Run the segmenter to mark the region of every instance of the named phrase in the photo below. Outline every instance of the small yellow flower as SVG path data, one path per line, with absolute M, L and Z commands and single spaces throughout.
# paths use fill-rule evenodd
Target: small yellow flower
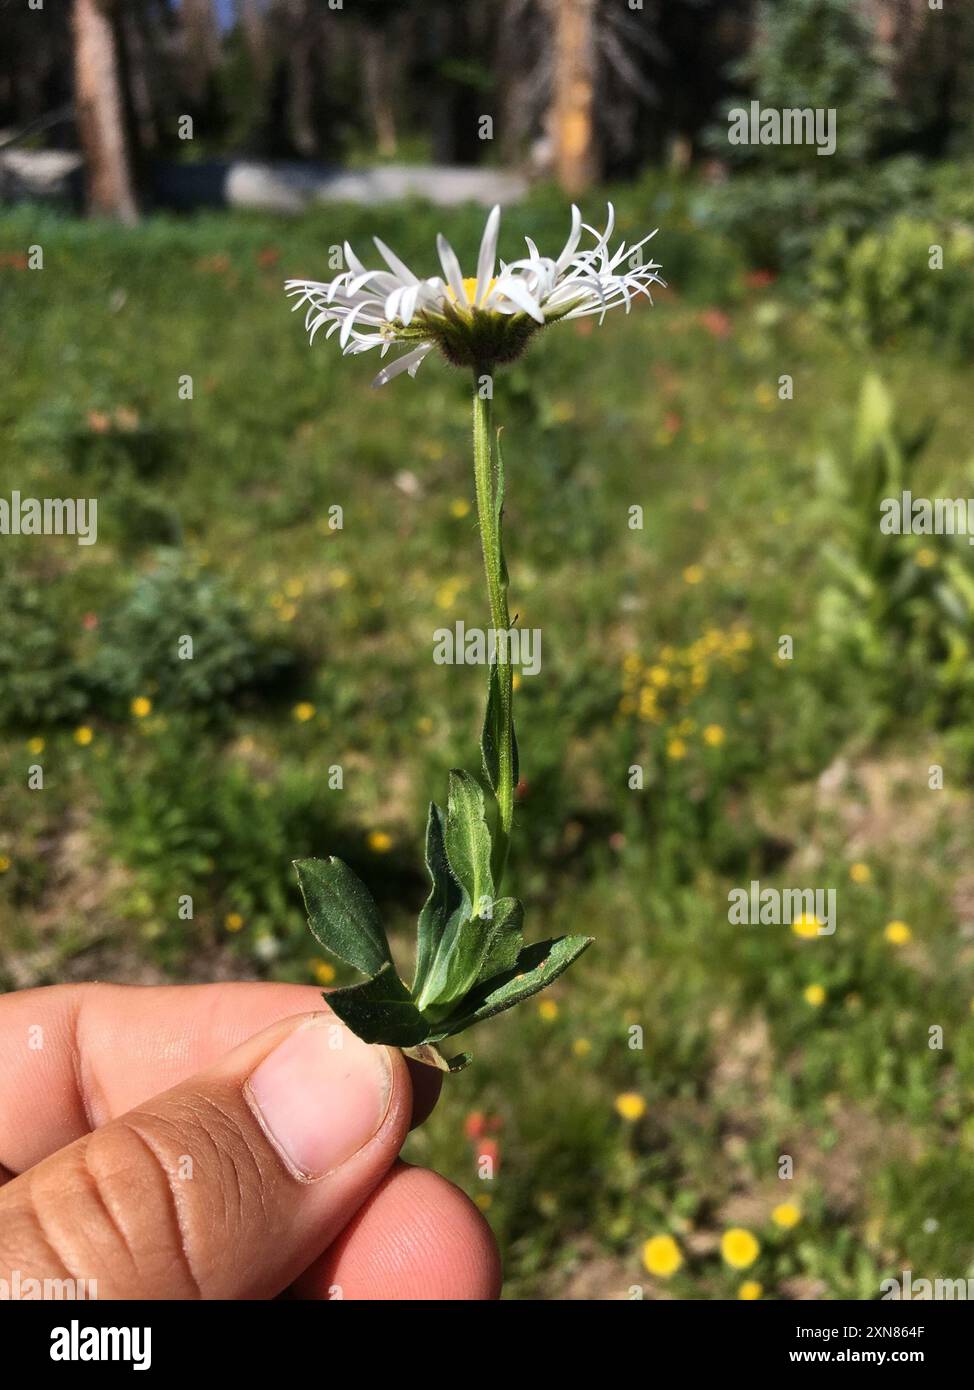
M 297 704 L 292 711 L 294 719 L 300 722 L 307 722 L 313 718 L 315 714 L 315 706 L 309 702 L 305 701 Z
M 75 729 L 73 737 L 76 744 L 83 747 L 88 746 L 92 741 L 94 736 L 93 731 L 89 726 L 83 725 Z
M 451 501 L 450 510 L 452 516 L 457 519 L 462 519 L 470 513 L 471 509 L 470 502 L 466 499 L 458 498 Z
M 431 717 L 425 715 L 419 717 L 416 722 L 416 727 L 417 731 L 423 734 L 431 734 L 434 728 L 434 722 Z
M 704 741 L 710 746 L 715 748 L 720 746 L 724 743 L 726 735 L 722 726 L 716 724 L 712 724 L 705 727 L 702 734 Z
M 732 1228 L 723 1233 L 721 1240 L 721 1253 L 724 1261 L 734 1269 L 745 1269 L 754 1263 L 760 1253 L 760 1244 L 751 1232 L 743 1228 Z
M 367 840 L 368 846 L 374 853 L 381 854 L 389 852 L 394 844 L 391 836 L 387 832 L 379 830 L 374 830 L 369 833 Z
M 575 1056 L 581 1058 L 586 1057 L 591 1051 L 592 1045 L 589 1039 L 582 1037 L 574 1040 L 572 1046 L 572 1050 Z
M 141 719 L 146 717 L 152 712 L 152 700 L 145 696 L 138 696 L 133 699 L 131 703 L 131 712 L 137 718 Z
M 298 612 L 297 607 L 294 603 L 286 602 L 281 605 L 278 610 L 278 616 L 281 621 L 287 623 L 294 621 Z
M 937 557 L 936 552 L 929 548 L 923 547 L 916 552 L 914 559 L 918 566 L 926 568 L 934 566 L 937 562 Z
M 702 566 L 698 564 L 693 564 L 683 569 L 682 575 L 684 582 L 689 585 L 696 585 L 702 583 L 704 576 L 704 572 Z
M 437 590 L 435 594 L 435 602 L 438 607 L 445 610 L 452 608 L 456 601 L 458 594 L 458 588 L 455 581 L 443 583 Z
M 803 913 L 792 922 L 792 931 L 800 937 L 807 939 L 816 937 L 819 933 L 819 919 L 813 914 Z
M 474 1196 L 474 1201 L 477 1207 L 483 1212 L 489 1211 L 493 1198 L 491 1193 L 479 1193 Z
M 559 1008 L 557 1002 L 551 999 L 546 999 L 539 1002 L 537 1009 L 539 1017 L 545 1022 L 552 1022 L 556 1020 L 559 1012 Z
M 638 1121 L 646 1113 L 646 1102 L 642 1096 L 634 1092 L 626 1092 L 618 1095 L 615 1099 L 614 1106 L 620 1117 L 628 1121 Z
M 26 745 L 29 752 L 34 755 L 39 755 L 44 752 L 45 740 L 41 737 L 37 736 L 29 739 Z
M 870 883 L 872 876 L 872 872 L 868 864 L 860 862 L 856 862 L 850 865 L 849 872 L 849 877 L 852 882 L 860 885 Z
M 0 855 L 0 875 L 8 872 L 11 867 L 11 861 L 9 857 L 5 855 Z
M 660 689 L 665 688 L 670 682 L 671 677 L 670 672 L 665 665 L 656 664 L 651 667 L 647 673 L 649 682 L 654 686 Z
M 328 581 L 331 587 L 337 589 L 346 588 L 352 579 L 348 571 L 339 567 L 331 571 L 328 577 Z
M 292 578 L 285 583 L 285 592 L 289 598 L 294 599 L 301 597 L 305 589 L 304 581 L 298 578 Z
M 681 760 L 686 757 L 687 749 L 687 745 L 683 739 L 676 737 L 668 741 L 666 749 L 667 755 L 671 760 Z
M 912 938 L 912 931 L 906 922 L 895 920 L 888 923 L 884 930 L 885 939 L 891 944 L 898 946 L 907 944 Z
M 313 964 L 313 971 L 314 977 L 317 983 L 323 986 L 329 985 L 334 981 L 336 974 L 335 968 L 329 962 L 322 960 L 316 960 Z
M 679 1246 L 673 1237 L 667 1234 L 654 1236 L 644 1243 L 642 1253 L 643 1264 L 648 1272 L 655 1277 L 667 1279 L 677 1272 L 683 1264 L 683 1256 Z
M 739 1300 L 746 1301 L 755 1301 L 761 1299 L 763 1292 L 763 1287 L 761 1283 L 757 1281 L 750 1280 L 742 1283 L 739 1288 L 737 1296 Z
M 240 931 L 244 925 L 244 918 L 237 912 L 231 912 L 226 915 L 224 924 L 227 931 L 235 933 Z
M 826 991 L 822 985 L 816 983 L 808 985 L 803 993 L 806 1001 L 810 1006 L 817 1008 L 822 1006 L 826 999 Z
M 802 1214 L 800 1207 L 792 1202 L 787 1202 L 776 1205 L 771 1214 L 773 1222 L 778 1226 L 784 1229 L 789 1229 L 795 1226 L 801 1220 Z

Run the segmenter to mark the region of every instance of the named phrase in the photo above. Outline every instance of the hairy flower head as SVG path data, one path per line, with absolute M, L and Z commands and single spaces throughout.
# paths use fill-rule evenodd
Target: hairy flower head
M 495 206 L 488 217 L 479 251 L 476 276 L 465 277 L 450 243 L 440 234 L 436 241 L 442 274 L 420 280 L 378 237 L 373 239 L 386 268 L 367 270 L 346 241 L 344 251 L 347 268 L 329 283 L 290 279 L 284 286 L 296 309 L 306 305 L 305 325 L 312 342 L 323 326 L 328 337 L 337 331 L 344 354 L 356 354 L 378 347 L 383 356 L 396 344 L 408 349 L 378 375 L 372 384 L 379 387 L 404 371 L 413 376 L 424 358 L 436 347 L 453 365 L 487 371 L 518 358 L 535 332 L 554 321 L 604 313 L 623 303 L 628 312 L 636 295 L 650 297 L 649 285 L 662 282 L 655 262 L 642 263 L 641 251 L 655 231 L 633 245 L 609 249 L 616 215 L 609 203 L 607 225 L 602 233 L 582 222 L 580 210 L 573 205 L 571 231 L 557 257 L 544 257 L 530 238 L 525 238 L 529 255 L 513 262 L 496 261 L 501 209 Z M 594 244 L 582 246 L 583 232 L 594 238 Z

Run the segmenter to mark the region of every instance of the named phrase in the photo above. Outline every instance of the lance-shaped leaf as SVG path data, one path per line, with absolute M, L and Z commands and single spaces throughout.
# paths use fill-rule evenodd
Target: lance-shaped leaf
M 431 1030 L 429 1024 L 417 1008 L 408 991 L 396 974 L 392 965 L 387 962 L 373 978 L 358 985 L 328 993 L 325 997 L 330 1008 L 347 1027 L 365 1042 L 405 1048 L 411 1048 L 426 1042 Z
M 482 904 L 493 902 L 493 882 L 491 872 L 491 839 L 486 820 L 484 795 L 480 786 L 470 774 L 454 769 L 450 774 L 447 816 L 444 841 L 450 868 L 469 898 L 471 915 L 475 916 L 480 912 Z
M 325 949 L 368 976 L 375 976 L 391 959 L 390 949 L 375 902 L 365 885 L 342 861 L 333 857 L 325 860 L 311 859 L 294 861 L 312 933 Z
M 469 993 L 455 1013 L 442 1024 L 443 1036 L 451 1036 L 512 1007 L 544 988 L 560 975 L 591 943 L 593 938 L 578 936 L 566 936 L 529 946 L 522 951 L 514 968 L 485 982 Z
M 438 952 L 425 979 L 421 993 L 416 994 L 417 1005 L 437 1024 L 452 1013 L 472 988 L 482 981 L 497 976 L 515 965 L 522 943 L 523 908 L 517 900 L 506 898 L 484 906 L 484 916 L 459 918 L 443 938 Z
M 503 717 L 500 687 L 500 674 L 496 664 L 491 664 L 489 671 L 487 701 L 481 739 L 481 751 L 485 775 L 492 790 L 496 793 L 500 779 L 500 753 Z M 512 781 L 516 787 L 519 778 L 519 759 L 516 735 L 512 720 L 511 727 L 512 761 Z
M 426 862 L 432 885 L 430 894 L 419 915 L 417 960 L 412 989 L 414 996 L 419 997 L 430 974 L 444 938 L 451 938 L 460 921 L 469 915 L 470 905 L 465 893 L 451 871 L 445 848 L 445 825 L 443 813 L 435 803 L 430 803 L 426 840 Z
M 481 983 L 503 974 L 515 968 L 523 945 L 523 907 L 519 900 L 504 897 L 494 904 L 492 919 L 484 925 L 483 944 L 479 954 L 475 983 Z

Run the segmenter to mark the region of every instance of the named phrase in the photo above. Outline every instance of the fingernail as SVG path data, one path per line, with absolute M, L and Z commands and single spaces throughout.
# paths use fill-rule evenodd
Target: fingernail
M 318 1179 L 345 1163 L 377 1133 L 388 1110 L 392 1084 L 392 1073 L 387 1048 L 367 1045 L 333 1019 L 324 1015 L 313 1017 L 286 1038 L 256 1069 L 244 1088 L 249 1102 L 269 1139 L 295 1174 L 306 1179 Z

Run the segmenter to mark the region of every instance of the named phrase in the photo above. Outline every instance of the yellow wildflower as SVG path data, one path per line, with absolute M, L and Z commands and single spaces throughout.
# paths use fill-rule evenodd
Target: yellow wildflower
M 684 1262 L 682 1253 L 675 1239 L 669 1235 L 658 1235 L 651 1238 L 644 1243 L 642 1254 L 643 1263 L 647 1271 L 655 1277 L 667 1279 L 677 1272 Z
M 760 1244 L 751 1232 L 743 1228 L 732 1228 L 724 1232 L 721 1241 L 721 1253 L 724 1261 L 734 1269 L 745 1269 L 754 1263 L 760 1253 Z
M 642 1096 L 634 1092 L 626 1092 L 618 1095 L 614 1103 L 616 1111 L 623 1119 L 634 1122 L 642 1118 L 646 1110 L 646 1102 Z

